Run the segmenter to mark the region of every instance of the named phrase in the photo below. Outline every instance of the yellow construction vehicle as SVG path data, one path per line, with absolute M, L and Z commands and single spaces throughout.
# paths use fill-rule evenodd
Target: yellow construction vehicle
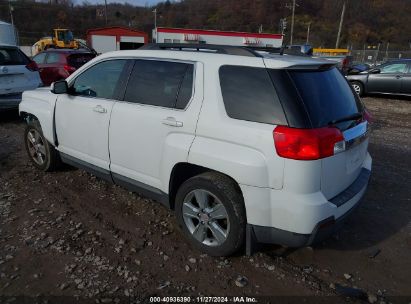
M 32 48 L 32 52 L 33 56 L 49 48 L 64 48 L 77 49 L 80 47 L 80 43 L 74 38 L 73 34 L 70 30 L 66 29 L 53 29 L 52 37 L 44 37 L 35 43 Z

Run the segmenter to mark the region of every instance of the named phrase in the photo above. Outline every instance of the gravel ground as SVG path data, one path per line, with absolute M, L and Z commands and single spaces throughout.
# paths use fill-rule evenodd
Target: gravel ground
M 333 296 L 332 302 L 346 302 L 349 295 L 351 301 L 367 301 L 371 303 L 399 302 L 409 303 L 411 299 L 411 199 L 410 191 L 411 167 L 411 100 L 375 97 L 363 99 L 375 119 L 370 149 L 373 158 L 373 174 L 369 189 L 361 205 L 339 233 L 320 245 L 295 250 L 274 246 L 267 246 L 250 258 L 241 254 L 226 259 L 209 257 L 190 248 L 179 231 L 173 214 L 159 204 L 98 179 L 84 171 L 68 168 L 51 174 L 35 170 L 25 153 L 22 138 L 24 126 L 15 112 L 0 113 L 0 303 L 7 302 L 23 303 L 26 299 L 17 296 L 32 297 L 27 303 L 33 303 L 33 297 L 49 297 L 49 303 L 72 303 L 74 297 L 87 298 L 93 303 L 117 303 L 131 300 L 147 300 L 149 296 L 209 296 L 213 295 L 284 296 Z

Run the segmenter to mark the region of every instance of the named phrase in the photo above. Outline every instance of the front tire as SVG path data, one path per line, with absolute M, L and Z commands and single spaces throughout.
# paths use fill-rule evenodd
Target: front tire
M 207 172 L 191 178 L 182 184 L 177 193 L 176 198 L 176 213 L 179 224 L 184 234 L 192 245 L 199 250 L 211 256 L 227 256 L 232 254 L 239 250 L 242 246 L 245 238 L 246 222 L 246 214 L 242 195 L 237 183 L 225 175 L 213 172 Z
M 54 171 L 57 167 L 59 158 L 58 153 L 55 149 L 47 140 L 44 136 L 40 125 L 37 121 L 33 121 L 28 123 L 25 129 L 24 137 L 25 141 L 25 147 L 28 155 L 34 166 L 39 169 L 43 171 Z
M 352 80 L 351 85 L 358 96 L 362 97 L 364 94 L 364 87 L 362 83 L 357 81 L 353 81 Z

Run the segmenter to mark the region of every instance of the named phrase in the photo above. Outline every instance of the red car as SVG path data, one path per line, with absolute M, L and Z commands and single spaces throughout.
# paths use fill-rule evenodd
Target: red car
M 39 69 L 40 75 L 42 81 L 45 86 L 49 86 L 53 82 L 67 78 L 70 75 L 77 69 L 95 57 L 96 55 L 88 51 L 84 50 L 60 49 L 50 49 L 36 55 L 33 59 L 37 64 Z

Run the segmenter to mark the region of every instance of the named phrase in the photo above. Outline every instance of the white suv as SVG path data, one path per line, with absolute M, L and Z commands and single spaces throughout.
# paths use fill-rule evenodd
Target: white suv
M 59 160 L 87 170 L 96 175 L 157 200 L 175 211 L 179 223 L 190 243 L 209 255 L 229 255 L 241 248 L 245 240 L 248 254 L 256 243 L 274 243 L 297 247 L 312 244 L 328 236 L 358 203 L 366 190 L 371 170 L 371 158 L 368 152 L 368 116 L 362 104 L 343 76 L 330 62 L 308 58 L 254 51 L 243 47 L 150 45 L 141 50 L 112 52 L 99 56 L 85 65 L 64 81 L 55 82 L 51 87 L 24 93 L 19 113 L 28 121 L 25 136 L 27 151 L 35 166 L 46 171 L 55 169 Z
M 0 45 L 0 110 L 15 108 L 17 108 L 21 100 L 23 91 L 28 90 L 32 90 L 42 85 L 37 66 L 35 62 L 30 60 L 17 46 L 4 45 Z

